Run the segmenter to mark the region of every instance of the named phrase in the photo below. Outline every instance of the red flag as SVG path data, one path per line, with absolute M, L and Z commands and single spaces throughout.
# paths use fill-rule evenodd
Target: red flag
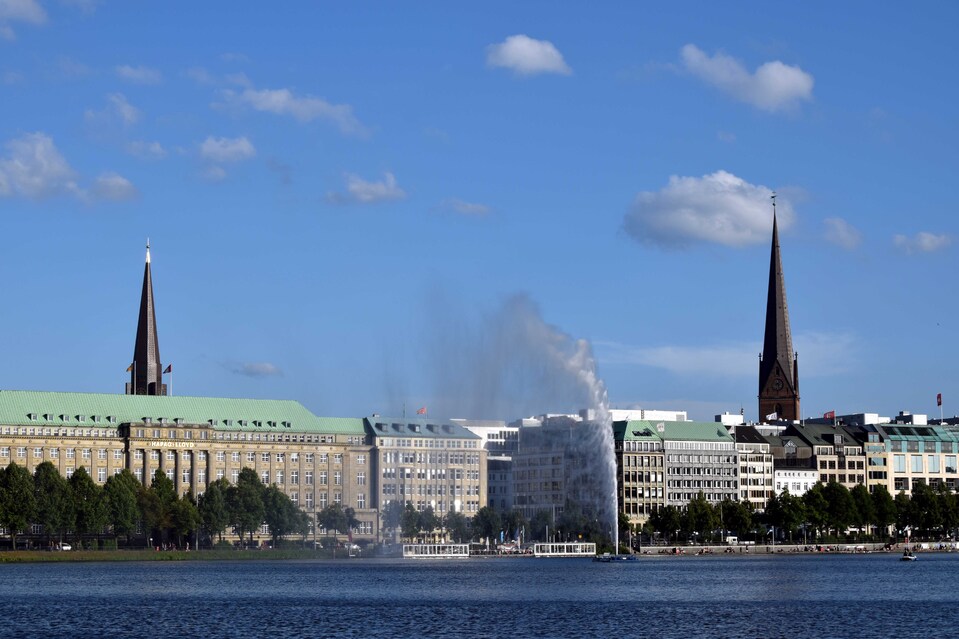
M 937 406 L 942 406 L 942 395 L 943 394 L 939 393 L 937 395 Z
M 172 364 L 169 364 L 163 372 L 163 374 L 172 373 Z
M 132 364 L 126 369 L 126 372 L 132 372 L 134 368 L 134 363 L 130 363 Z
M 831 411 L 824 413 L 823 418 L 826 419 L 835 419 L 835 411 Z
M 425 414 L 427 413 L 427 409 L 426 407 L 422 407 L 418 409 L 417 412 L 418 415 Z

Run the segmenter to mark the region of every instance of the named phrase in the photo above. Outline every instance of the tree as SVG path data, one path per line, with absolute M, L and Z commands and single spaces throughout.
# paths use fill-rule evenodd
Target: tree
M 521 531 L 525 529 L 528 523 L 521 510 L 515 508 L 502 514 L 502 524 L 508 537 L 512 539 L 518 538 Z
M 896 524 L 897 530 L 902 532 L 908 537 L 910 536 L 909 531 L 915 524 L 912 504 L 910 499 L 905 493 L 903 489 L 896 496 L 894 501 L 896 513 Z
M 249 541 L 252 545 L 253 533 L 263 522 L 265 509 L 263 499 L 264 486 L 254 470 L 244 467 L 239 473 L 236 485 L 230 487 L 227 493 L 227 502 L 230 515 L 230 521 L 236 528 L 239 537 L 243 541 L 244 535 L 249 534 Z
M 502 528 L 502 522 L 499 513 L 493 508 L 489 506 L 485 506 L 479 509 L 472 522 L 472 530 L 479 536 L 494 541 L 498 538 L 499 532 Z
M 826 510 L 828 527 L 834 529 L 838 537 L 858 518 L 855 509 L 855 504 L 848 489 L 843 485 L 831 480 L 825 487 L 824 494 L 827 504 Z
M 395 532 L 400 529 L 404 507 L 402 503 L 396 500 L 391 500 L 383 509 L 381 513 L 381 519 L 384 530 L 390 531 L 393 535 L 395 541 Z
M 337 542 L 337 533 L 348 534 L 358 523 L 354 509 L 350 507 L 344 508 L 339 502 L 335 502 L 324 509 L 317 515 L 318 523 L 329 532 L 331 529 L 334 533 L 334 547 Z
M 134 531 L 140 514 L 138 505 L 137 496 L 140 485 L 138 481 L 128 469 L 124 469 L 118 474 L 109 477 L 104 485 L 103 494 L 106 503 L 107 521 L 111 525 L 116 536 L 125 535 L 129 539 L 130 534 Z
M 35 516 L 36 512 L 36 505 L 33 478 L 27 470 L 23 467 L 11 462 L 6 468 L 0 471 L 0 525 L 10 532 L 13 548 L 16 549 L 16 535 L 25 530 Z
M 420 513 L 418 526 L 420 531 L 432 536 L 433 531 L 439 527 L 441 522 L 437 516 L 436 516 L 432 506 L 428 506 Z
M 943 529 L 946 535 L 951 537 L 953 533 L 959 524 L 959 501 L 956 494 L 950 491 L 944 483 L 940 482 L 937 487 L 937 495 L 939 499 L 941 512 Z
M 298 530 L 300 526 L 298 515 L 300 511 L 290 498 L 275 485 L 271 485 L 265 489 L 263 497 L 264 507 L 264 519 L 269 527 L 274 547 L 276 549 L 279 538 Z
M 663 534 L 666 542 L 669 543 L 675 533 L 681 529 L 682 525 L 682 515 L 676 506 L 669 505 L 655 509 L 651 515 L 649 522 L 653 529 Z
M 161 541 L 165 542 L 170 530 L 173 526 L 173 510 L 177 498 L 175 488 L 173 483 L 162 470 L 156 469 L 149 488 L 140 487 L 138 495 L 138 502 L 144 523 L 154 537 Z
M 805 507 L 806 519 L 820 534 L 825 529 L 828 519 L 827 507 L 828 503 L 824 494 L 824 488 L 821 483 L 817 483 L 803 495 L 803 503 Z
M 444 518 L 444 526 L 450 539 L 462 542 L 470 538 L 470 532 L 469 521 L 463 513 L 454 511 L 449 511 Z
M 75 523 L 75 532 L 81 542 L 84 535 L 94 533 L 99 536 L 107 522 L 108 514 L 105 501 L 102 494 L 103 489 L 94 482 L 84 467 L 80 466 L 73 474 L 69 480 L 72 493 L 76 516 Z
M 935 491 L 924 482 L 918 482 L 914 480 L 911 499 L 913 516 L 916 524 L 921 532 L 927 537 L 934 531 L 939 529 L 942 524 L 942 516 L 939 499 Z
M 857 484 L 850 492 L 853 501 L 855 505 L 855 512 L 856 516 L 852 522 L 861 530 L 867 528 L 869 524 L 875 520 L 875 511 L 872 497 L 864 484 Z
M 703 539 L 707 538 L 711 531 L 717 528 L 717 523 L 718 519 L 715 510 L 712 506 L 706 499 L 704 494 L 701 490 L 698 495 L 688 503 L 683 522 L 682 528 L 687 534 L 687 539 L 691 533 L 699 533 L 703 535 Z
M 230 522 L 230 514 L 227 503 L 227 495 L 230 485 L 224 477 L 209 484 L 206 490 L 198 499 L 198 508 L 201 530 L 212 540 L 215 535 L 222 542 L 222 532 Z
M 727 498 L 722 501 L 719 507 L 722 516 L 721 523 L 726 530 L 736 531 L 739 536 L 742 536 L 752 528 L 752 511 L 749 506 L 749 502 L 744 502 L 734 501 Z
M 42 526 L 47 540 L 53 535 L 57 536 L 58 542 L 62 543 L 63 534 L 74 526 L 74 515 L 72 495 L 69 484 L 52 463 L 47 461 L 38 465 L 34 473 L 34 491 L 36 507 L 36 522 Z
M 418 533 L 419 529 L 419 514 L 411 502 L 407 501 L 401 516 L 401 530 L 402 536 L 412 541 Z
M 888 535 L 888 527 L 896 522 L 896 506 L 892 497 L 885 486 L 879 485 L 874 488 L 872 493 L 873 509 L 873 524 L 884 533 Z
M 183 537 L 186 536 L 188 540 L 193 533 L 198 528 L 200 521 L 199 513 L 191 495 L 187 494 L 174 502 L 171 509 L 171 519 L 172 529 L 177 536 L 177 545 L 182 548 L 184 546 Z
M 532 539 L 547 541 L 547 530 L 552 525 L 552 521 L 550 512 L 545 510 L 538 510 L 533 515 L 530 525 L 530 535 Z

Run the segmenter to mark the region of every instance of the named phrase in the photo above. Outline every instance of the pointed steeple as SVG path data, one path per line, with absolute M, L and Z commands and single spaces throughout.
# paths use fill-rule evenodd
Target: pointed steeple
M 763 350 L 760 361 L 759 378 L 759 420 L 775 412 L 779 419 L 800 420 L 798 368 L 797 357 L 793 349 L 778 233 L 778 224 L 775 211 L 775 193 L 773 199 L 773 225 Z
M 160 358 L 156 322 L 151 270 L 150 245 L 147 239 L 145 265 L 133 361 L 130 366 L 131 380 L 126 386 L 126 394 L 145 395 L 166 395 L 166 385 L 162 383 L 162 369 Z

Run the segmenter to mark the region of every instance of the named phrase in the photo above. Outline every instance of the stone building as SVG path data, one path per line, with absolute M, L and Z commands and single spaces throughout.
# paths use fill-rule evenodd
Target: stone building
M 665 481 L 663 441 L 654 422 L 633 420 L 613 422 L 617 470 L 617 487 L 619 510 L 627 516 L 631 524 L 640 525 L 645 523 L 654 510 L 665 505 Z

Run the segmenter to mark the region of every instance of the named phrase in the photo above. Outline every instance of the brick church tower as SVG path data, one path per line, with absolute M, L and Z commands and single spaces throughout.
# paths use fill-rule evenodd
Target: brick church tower
M 764 343 L 759 365 L 759 412 L 758 417 L 760 422 L 772 419 L 797 420 L 801 419 L 798 368 L 798 356 L 793 350 L 777 226 L 774 194 L 773 199 L 773 230 L 766 312 Z

